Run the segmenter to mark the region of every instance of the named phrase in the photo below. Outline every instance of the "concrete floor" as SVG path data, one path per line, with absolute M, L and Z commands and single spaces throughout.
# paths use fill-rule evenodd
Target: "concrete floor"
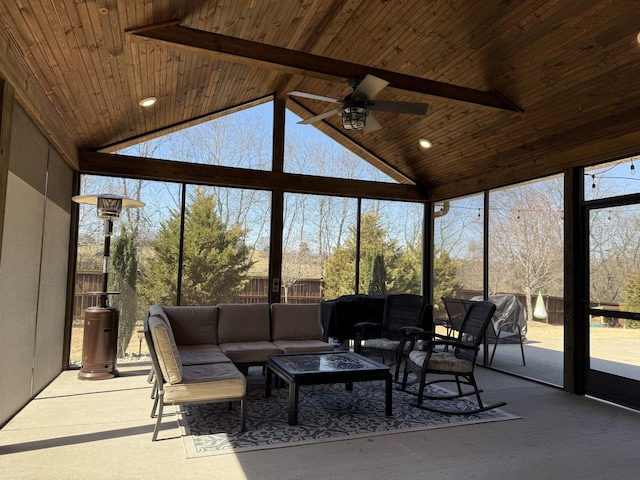
M 186 460 L 175 417 L 166 417 L 159 442 L 151 443 L 150 386 L 146 381 L 148 366 L 121 367 L 121 377 L 100 381 L 79 381 L 74 370 L 64 372 L 0 431 L 0 478 L 15 479 L 197 479 L 201 478 L 270 480 L 305 479 L 433 479 L 444 480 L 479 479 L 582 479 L 640 479 L 640 413 L 588 398 L 574 396 L 554 388 L 478 367 L 477 378 L 487 401 L 507 401 L 506 410 L 523 418 L 518 420 L 381 436 Z

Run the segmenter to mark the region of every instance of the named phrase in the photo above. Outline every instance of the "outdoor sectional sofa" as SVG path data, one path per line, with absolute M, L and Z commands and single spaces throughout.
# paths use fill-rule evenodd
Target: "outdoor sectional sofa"
M 322 329 L 319 304 L 220 304 L 213 306 L 178 306 L 164 307 L 153 304 L 146 313 L 144 329 L 156 376 L 155 393 L 152 417 L 158 416 L 152 439 L 156 441 L 164 404 L 185 404 L 241 401 L 241 430 L 245 429 L 245 418 L 246 374 L 250 366 L 265 365 L 269 355 L 283 353 L 330 352 L 334 349 L 329 343 L 322 341 Z

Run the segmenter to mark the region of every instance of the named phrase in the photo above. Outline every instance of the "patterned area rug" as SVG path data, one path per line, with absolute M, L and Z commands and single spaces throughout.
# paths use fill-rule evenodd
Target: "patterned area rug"
M 409 406 L 417 397 L 394 389 L 393 396 L 393 417 L 385 416 L 384 391 L 383 382 L 362 382 L 354 384 L 353 391 L 346 391 L 343 384 L 332 385 L 304 386 L 300 388 L 298 426 L 289 426 L 287 421 L 288 407 L 288 388 L 273 389 L 271 398 L 264 398 L 264 387 L 257 385 L 249 385 L 246 416 L 247 431 L 240 433 L 240 408 L 238 402 L 230 411 L 227 403 L 183 406 L 177 411 L 187 458 L 225 454 L 324 442 L 387 434 L 458 426 L 520 418 L 496 409 L 471 415 L 444 415 Z M 457 400 L 459 408 L 468 409 L 474 408 L 477 404 L 467 399 Z

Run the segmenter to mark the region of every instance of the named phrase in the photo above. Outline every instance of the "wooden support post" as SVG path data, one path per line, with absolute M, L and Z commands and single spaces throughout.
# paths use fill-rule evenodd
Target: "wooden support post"
M 14 91 L 13 87 L 6 81 L 0 80 L 0 261 L 2 256 L 2 249 L 5 212 L 10 154 L 10 149 L 11 129 L 13 105 Z
M 280 188 L 272 190 L 271 235 L 269 270 L 269 292 L 268 297 L 270 303 L 279 303 L 281 299 L 282 269 L 282 239 L 283 221 L 284 191 Z M 273 172 L 282 173 L 284 162 L 285 120 L 286 106 L 284 98 L 278 98 L 274 101 L 273 158 Z

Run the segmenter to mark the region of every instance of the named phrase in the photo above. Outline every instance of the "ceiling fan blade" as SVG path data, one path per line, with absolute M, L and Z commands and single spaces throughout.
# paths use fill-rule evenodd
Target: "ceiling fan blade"
M 351 95 L 351 98 L 355 100 L 368 100 L 372 98 L 379 92 L 386 87 L 389 83 L 388 81 L 381 79 L 370 74 L 367 75 L 358 86 Z
M 291 96 L 296 96 L 316 100 L 325 101 L 335 103 L 340 103 L 343 101 L 336 99 L 320 95 L 305 92 L 293 91 L 287 94 Z
M 365 125 L 363 129 L 361 130 L 367 133 L 381 129 L 382 127 L 372 114 L 369 114 L 366 119 Z
M 333 115 L 337 115 L 340 114 L 340 109 L 335 109 L 330 111 L 329 111 L 301 121 L 297 123 L 300 124 L 312 124 L 329 117 Z
M 418 115 L 426 115 L 429 105 L 424 103 L 410 102 L 377 101 L 372 101 L 367 103 L 367 107 L 369 110 Z

